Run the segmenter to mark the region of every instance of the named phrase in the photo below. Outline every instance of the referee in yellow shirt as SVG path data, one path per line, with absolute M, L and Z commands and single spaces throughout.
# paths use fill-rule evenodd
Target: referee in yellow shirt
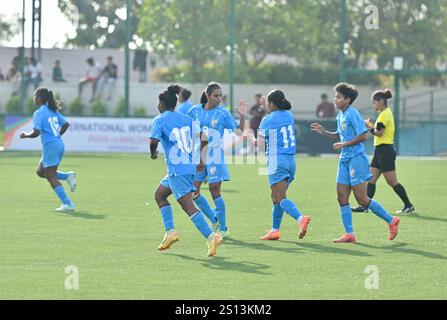
M 379 114 L 374 126 L 369 119 L 365 120 L 365 124 L 370 128 L 370 132 L 374 135 L 374 155 L 370 167 L 370 173 L 374 176 L 368 181 L 367 194 L 369 198 L 373 198 L 376 188 L 376 183 L 382 174 L 385 178 L 386 182 L 390 185 L 403 202 L 404 206 L 402 210 L 397 211 L 396 214 L 409 213 L 414 212 L 414 207 L 408 197 L 404 187 L 398 182 L 397 178 L 395 162 L 396 158 L 396 152 L 394 146 L 394 133 L 395 129 L 393 113 L 387 104 L 387 100 L 391 98 L 392 94 L 390 89 L 375 91 L 372 96 L 372 103 L 374 108 Z M 359 205 L 357 208 L 352 208 L 352 212 L 368 212 L 368 210 Z

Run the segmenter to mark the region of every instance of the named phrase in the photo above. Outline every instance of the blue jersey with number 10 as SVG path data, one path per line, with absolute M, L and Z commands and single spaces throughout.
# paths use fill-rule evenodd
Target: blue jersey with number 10
M 258 131 L 258 135 L 265 137 L 266 143 L 266 154 L 270 155 L 291 154 L 296 154 L 296 141 L 294 125 L 294 118 L 292 112 L 285 110 L 277 110 L 270 113 L 262 119 Z
M 196 128 L 191 118 L 178 112 L 166 111 L 153 119 L 150 138 L 160 141 L 163 147 L 165 154 L 165 161 L 168 168 L 168 174 L 171 176 L 176 176 L 188 174 L 195 174 L 198 161 L 198 155 L 194 158 L 193 146 L 193 138 L 195 143 L 200 143 L 199 138 L 199 132 L 198 123 Z
M 61 126 L 62 126 L 67 122 L 63 116 L 58 112 L 53 110 L 47 105 L 41 105 L 39 109 L 34 112 L 33 117 L 33 127 L 40 131 L 41 141 L 43 146 L 44 146 L 54 141 L 58 140 L 62 141 L 59 131 Z

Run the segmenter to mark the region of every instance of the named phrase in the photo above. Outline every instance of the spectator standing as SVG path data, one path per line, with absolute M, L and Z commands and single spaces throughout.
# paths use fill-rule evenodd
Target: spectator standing
M 322 101 L 317 107 L 316 112 L 316 116 L 319 118 L 332 118 L 336 116 L 336 111 L 334 106 L 330 101 L 329 103 L 327 94 L 322 94 L 321 97 Z
M 111 56 L 107 57 L 107 63 L 105 67 L 102 71 L 99 77 L 104 77 L 100 80 L 99 99 L 101 99 L 104 88 L 106 85 L 108 88 L 108 95 L 106 99 L 107 101 L 111 100 L 114 89 L 117 79 L 117 72 L 118 66 L 113 62 L 113 58 L 114 57 Z
M 255 98 L 255 102 L 253 106 L 250 109 L 251 120 L 250 121 L 250 127 L 253 131 L 255 138 L 257 137 L 257 132 L 262 119 L 266 113 L 265 109 L 261 106 L 260 101 L 262 94 L 257 94 L 253 97 Z

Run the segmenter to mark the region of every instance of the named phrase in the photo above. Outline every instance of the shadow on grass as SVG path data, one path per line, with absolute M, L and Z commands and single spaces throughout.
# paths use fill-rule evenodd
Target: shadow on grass
M 91 219 L 96 220 L 101 219 L 105 219 L 106 215 L 100 214 L 93 214 L 88 212 L 76 211 L 74 212 L 68 213 L 63 213 L 63 216 L 66 217 L 70 217 L 87 219 Z
M 425 251 L 413 248 L 405 248 L 410 245 L 412 244 L 406 243 L 397 243 L 387 246 L 375 246 L 363 243 L 356 243 L 356 245 L 372 249 L 378 249 L 382 251 L 385 250 L 392 252 L 390 253 L 395 253 L 395 252 L 407 254 L 412 254 L 432 259 L 441 260 L 447 260 L 447 257 L 436 253 L 430 252 Z
M 447 222 L 447 218 L 443 218 L 437 217 L 427 216 L 421 215 L 417 213 L 413 212 L 414 213 L 406 214 L 402 215 L 402 216 L 410 218 L 415 218 L 423 220 L 432 221 L 434 221 Z
M 189 256 L 177 254 L 168 254 L 176 257 L 183 259 L 200 263 L 205 267 L 216 270 L 224 270 L 226 271 L 231 270 L 246 273 L 252 273 L 262 275 L 271 275 L 272 273 L 265 271 L 271 267 L 271 266 L 265 264 L 243 261 L 227 260 L 227 258 L 218 256 L 214 257 L 202 258 L 196 258 Z
M 267 245 L 266 243 L 245 242 L 240 240 L 233 239 L 229 239 L 224 242 L 225 245 L 232 245 L 236 246 L 245 247 L 255 250 L 265 250 L 279 252 L 293 253 L 295 254 L 303 251 L 322 252 L 327 252 L 337 254 L 341 254 L 357 256 L 371 256 L 371 254 L 359 251 L 353 250 L 332 246 L 325 246 L 320 244 L 312 243 L 308 243 L 296 241 L 286 241 L 278 240 L 278 243 L 284 243 L 293 244 L 297 246 L 293 248 L 284 248 Z M 270 241 L 268 243 L 272 243 L 276 241 Z

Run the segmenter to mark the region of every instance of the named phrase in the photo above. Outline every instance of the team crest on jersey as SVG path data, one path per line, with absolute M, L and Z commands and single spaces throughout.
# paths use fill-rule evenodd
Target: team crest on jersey
M 217 169 L 214 165 L 212 168 L 211 166 L 209 170 L 211 175 L 214 175 Z
M 342 132 L 343 131 L 345 131 L 347 127 L 346 122 L 342 122 L 341 125 Z
M 218 120 L 212 120 L 211 124 L 214 128 L 218 123 Z
M 353 178 L 355 175 L 355 169 L 351 169 L 350 174 L 351 177 Z

